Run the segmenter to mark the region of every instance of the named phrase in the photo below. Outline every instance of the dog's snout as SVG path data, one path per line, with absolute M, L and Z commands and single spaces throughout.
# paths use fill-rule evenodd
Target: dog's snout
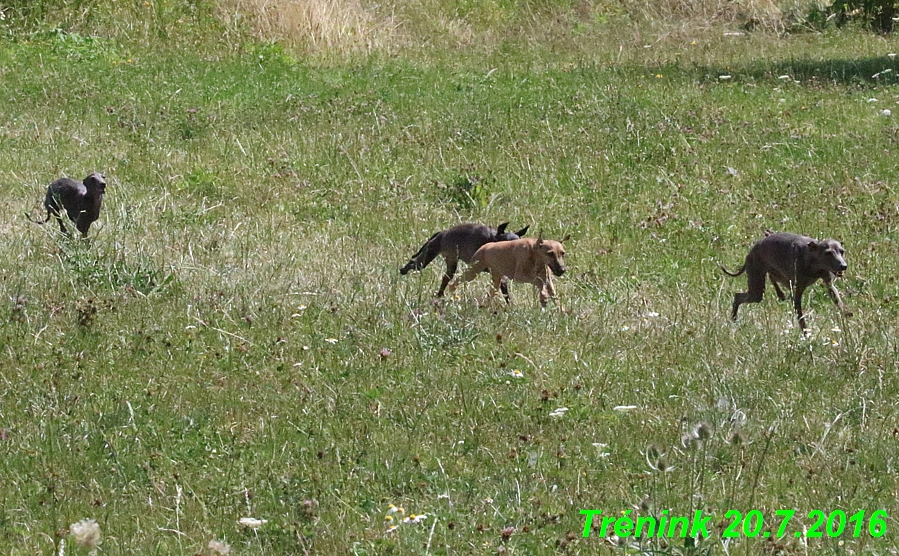
M 568 268 L 560 264 L 556 264 L 551 266 L 551 269 L 556 276 L 562 276 L 566 271 L 567 269 Z

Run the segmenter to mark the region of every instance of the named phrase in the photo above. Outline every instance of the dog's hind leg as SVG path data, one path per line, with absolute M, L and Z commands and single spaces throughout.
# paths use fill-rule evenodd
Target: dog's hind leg
M 446 262 L 446 270 L 442 278 L 441 285 L 435 297 L 443 297 L 444 291 L 457 271 L 458 261 L 454 258 L 447 257 Z
M 487 298 L 487 304 L 491 301 L 498 291 L 502 291 L 508 306 L 512 303 L 508 293 L 508 279 L 501 273 L 492 273 L 493 281 L 491 290 Z
M 762 300 L 765 287 L 766 274 L 753 269 L 747 269 L 748 285 L 748 291 L 743 293 L 735 293 L 731 317 L 736 322 L 739 306 L 744 303 L 757 303 Z
M 499 281 L 499 288 L 504 297 L 507 304 L 511 305 L 511 299 L 509 291 L 509 279 L 503 275 Z M 496 280 L 494 280 L 494 295 L 496 290 Z
M 470 281 L 477 277 L 487 266 L 481 261 L 474 261 L 460 277 L 447 286 L 451 292 L 456 289 L 459 284 Z
M 508 283 L 508 281 L 507 280 L 503 280 L 500 285 L 500 289 L 503 295 L 508 302 L 510 298 L 509 296 Z

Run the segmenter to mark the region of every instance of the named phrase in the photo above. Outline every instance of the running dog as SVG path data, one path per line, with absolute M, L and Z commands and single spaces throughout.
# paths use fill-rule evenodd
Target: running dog
M 463 223 L 446 230 L 435 233 L 429 239 L 400 271 L 401 275 L 405 275 L 411 270 L 420 270 L 426 267 L 438 254 L 443 255 L 446 262 L 446 270 L 436 297 L 442 297 L 447 286 L 456 272 L 459 259 L 470 265 L 476 251 L 484 245 L 490 243 L 516 240 L 525 235 L 529 227 L 527 226 L 517 232 L 506 232 L 507 222 L 494 229 L 484 225 L 472 223 Z
M 742 267 L 733 273 L 719 264 L 722 271 L 728 275 L 736 277 L 746 272 L 748 280 L 748 292 L 734 294 L 731 318 L 736 321 L 739 306 L 744 303 L 757 303 L 762 300 L 766 281 L 766 276 L 770 278 L 779 299 L 784 301 L 786 297 L 780 286 L 790 289 L 800 326 L 803 330 L 807 328 L 801 305 L 802 296 L 805 290 L 820 278 L 825 284 L 831 299 L 844 315 L 852 317 L 852 312 L 846 308 L 832 282 L 848 268 L 841 243 L 833 239 L 818 241 L 812 238 L 791 233 L 766 233 L 766 237 L 756 242 L 749 252 Z
M 62 233 L 69 234 L 62 220 L 62 213 L 64 209 L 69 219 L 73 221 L 82 237 L 86 237 L 91 224 L 99 218 L 103 195 L 105 194 L 107 183 L 104 176 L 94 171 L 81 182 L 68 178 L 60 178 L 49 185 L 45 198 L 44 207 L 48 213 L 44 221 L 39 221 L 28 218 L 33 222 L 40 224 L 46 223 L 52 216 L 56 218 Z
M 488 303 L 500 288 L 508 303 L 512 303 L 507 288 L 508 280 L 527 282 L 532 284 L 538 289 L 540 302 L 544 308 L 547 304 L 547 299 L 556 295 L 551 275 L 562 276 L 567 269 L 564 262 L 565 249 L 562 244 L 571 237 L 567 235 L 562 241 L 558 241 L 529 238 L 503 242 L 485 244 L 473 255 L 471 265 L 459 279 L 449 286 L 452 292 L 460 283 L 472 280 L 482 271 L 489 270 L 493 279 L 492 289 L 488 297 Z

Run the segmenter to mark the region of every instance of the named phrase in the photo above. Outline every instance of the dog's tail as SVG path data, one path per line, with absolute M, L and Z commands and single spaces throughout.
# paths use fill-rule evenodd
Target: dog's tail
M 406 265 L 400 269 L 400 274 L 405 275 L 412 270 L 420 270 L 424 268 L 440 253 L 442 232 L 437 232 L 431 236 L 427 242 L 414 254 Z
M 723 265 L 719 263 L 718 265 L 721 270 L 726 274 L 733 277 L 737 277 L 741 275 L 745 272 L 745 264 L 738 269 L 735 273 L 728 271 Z

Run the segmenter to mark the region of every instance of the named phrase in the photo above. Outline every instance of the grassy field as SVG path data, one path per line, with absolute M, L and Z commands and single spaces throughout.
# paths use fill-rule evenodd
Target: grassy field
M 561 2 L 524 15 L 509 2 L 398 5 L 391 26 L 376 18 L 379 39 L 341 49 L 259 37 L 267 29 L 210 10 L 208 4 L 158 0 L 103 13 L 75 9 L 73 26 L 9 23 L 0 41 L 0 165 L 5 219 L 0 254 L 0 552 L 13 555 L 89 553 L 69 533 L 69 525 L 91 517 L 102 528 L 101 554 L 222 554 L 226 543 L 233 554 L 895 554 L 899 548 L 899 376 L 899 284 L 899 195 L 895 170 L 899 144 L 899 43 L 858 29 L 784 34 L 745 31 L 730 22 L 701 25 L 641 23 L 596 3 L 588 14 Z M 529 285 L 512 284 L 513 306 L 477 307 L 489 288 L 486 276 L 435 303 L 442 262 L 402 278 L 397 271 L 433 232 L 469 220 L 522 228 L 567 242 L 569 273 L 556 281 L 562 306 L 541 310 Z M 837 285 L 855 316 L 844 320 L 819 284 L 805 294 L 811 334 L 801 335 L 791 308 L 768 291 L 762 304 L 745 306 L 736 325 L 728 320 L 732 295 L 747 283 L 721 275 L 717 262 L 734 269 L 767 228 L 842 240 L 850 268 Z M 38 215 L 47 184 L 62 174 L 81 179 L 94 169 L 105 173 L 110 184 L 101 217 L 85 242 L 27 222 Z M 695 544 L 679 537 L 624 543 L 583 534 L 583 508 L 615 515 L 710 515 L 714 535 Z M 887 533 L 806 537 L 812 511 L 887 512 Z M 760 510 L 766 519 L 759 538 L 721 539 L 731 511 Z M 797 510 L 782 539 L 777 510 Z M 245 517 L 267 520 L 258 529 L 237 523 Z

